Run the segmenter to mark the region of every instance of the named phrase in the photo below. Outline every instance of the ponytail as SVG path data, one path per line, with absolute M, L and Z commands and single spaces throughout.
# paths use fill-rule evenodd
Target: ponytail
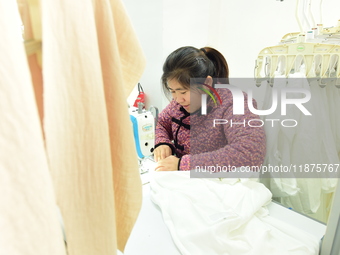
M 213 48 L 209 47 L 206 47 L 199 49 L 202 50 L 205 54 L 212 62 L 215 68 L 214 78 L 219 78 L 221 79 L 216 79 L 221 82 L 224 78 L 224 82 L 229 76 L 229 70 L 227 62 L 223 55 L 220 52 Z

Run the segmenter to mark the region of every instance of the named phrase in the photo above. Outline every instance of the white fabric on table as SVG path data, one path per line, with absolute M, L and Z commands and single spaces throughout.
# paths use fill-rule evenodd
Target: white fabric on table
M 161 209 L 165 223 L 169 230 L 176 245 L 183 255 L 202 254 L 216 255 L 271 254 L 289 255 L 296 254 L 306 255 L 311 254 L 318 254 L 318 242 L 317 238 L 304 231 L 293 227 L 268 215 L 268 211 L 265 207 L 271 200 L 271 193 L 264 185 L 249 179 L 242 180 L 236 179 L 214 179 L 190 178 L 190 172 L 155 172 L 151 181 L 151 198 Z

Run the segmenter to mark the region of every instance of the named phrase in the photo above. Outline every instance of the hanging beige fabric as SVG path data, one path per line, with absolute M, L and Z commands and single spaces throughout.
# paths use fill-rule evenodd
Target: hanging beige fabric
M 98 1 L 93 1 L 94 5 L 96 26 L 104 87 L 109 126 L 111 151 L 111 156 L 113 168 L 113 176 L 115 191 L 116 226 L 118 234 L 117 239 L 118 247 L 121 251 L 125 245 L 138 213 L 135 206 L 141 204 L 140 181 L 139 172 L 137 171 L 137 156 L 135 149 L 132 131 L 132 127 L 126 105 L 126 99 L 139 80 L 144 69 L 145 63 L 144 56 L 134 32 L 131 26 L 130 21 L 120 0 L 114 0 Z
M 69 255 L 107 255 L 115 254 L 117 249 L 123 250 L 126 242 L 140 209 L 141 203 L 141 186 L 131 126 L 126 102 L 127 94 L 138 80 L 144 68 L 144 59 L 133 33 L 124 11 L 119 1 L 100 0 L 96 1 L 86 0 L 44 0 L 42 4 L 43 58 L 44 90 L 44 129 L 46 137 L 46 147 L 58 201 L 64 219 L 67 238 Z
M 0 25 L 1 29 L 0 52 L 0 145 L 0 203 L 1 207 L 0 214 L 0 254 L 9 255 L 66 255 L 60 224 L 58 220 L 56 203 L 51 178 L 49 173 L 40 124 L 29 69 L 20 31 L 19 15 L 16 1 L 0 0 Z

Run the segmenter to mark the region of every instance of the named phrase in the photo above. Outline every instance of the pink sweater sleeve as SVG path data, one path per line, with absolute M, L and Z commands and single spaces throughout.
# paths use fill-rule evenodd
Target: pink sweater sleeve
M 165 144 L 169 145 L 172 149 L 174 153 L 174 149 L 172 143 L 173 138 L 172 131 L 171 126 L 172 128 L 172 122 L 171 120 L 172 118 L 170 114 L 171 112 L 172 105 L 171 103 L 167 105 L 167 107 L 159 114 L 158 119 L 158 121 L 156 126 L 155 137 L 155 148 L 160 145 Z
M 266 146 L 265 133 L 263 127 L 252 127 L 248 125 L 243 125 L 237 124 L 235 125 L 224 125 L 223 130 L 227 142 L 228 143 L 218 149 L 198 154 L 190 155 L 186 155 L 181 158 L 180 165 L 180 170 L 189 170 L 193 169 L 197 166 L 233 166 L 237 167 L 246 166 L 260 166 L 263 162 L 266 150 Z M 232 119 L 234 123 L 248 123 L 249 120 L 256 119 L 260 117 L 250 112 L 247 105 L 247 100 L 245 100 L 245 115 L 233 115 L 231 106 L 225 110 L 222 118 L 228 120 Z M 209 137 L 207 137 L 205 142 L 209 142 Z M 257 102 L 253 101 L 255 107 Z M 255 120 L 252 125 L 256 125 Z

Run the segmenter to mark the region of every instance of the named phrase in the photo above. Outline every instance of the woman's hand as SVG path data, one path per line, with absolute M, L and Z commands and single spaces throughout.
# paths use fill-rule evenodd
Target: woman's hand
M 155 149 L 154 150 L 154 160 L 157 162 L 166 158 L 171 155 L 172 155 L 172 151 L 170 147 L 171 146 L 165 145 L 161 145 L 159 146 Z
M 179 158 L 178 158 L 174 156 L 169 156 L 157 162 L 157 164 L 155 168 L 155 171 L 177 171 L 178 169 Z

